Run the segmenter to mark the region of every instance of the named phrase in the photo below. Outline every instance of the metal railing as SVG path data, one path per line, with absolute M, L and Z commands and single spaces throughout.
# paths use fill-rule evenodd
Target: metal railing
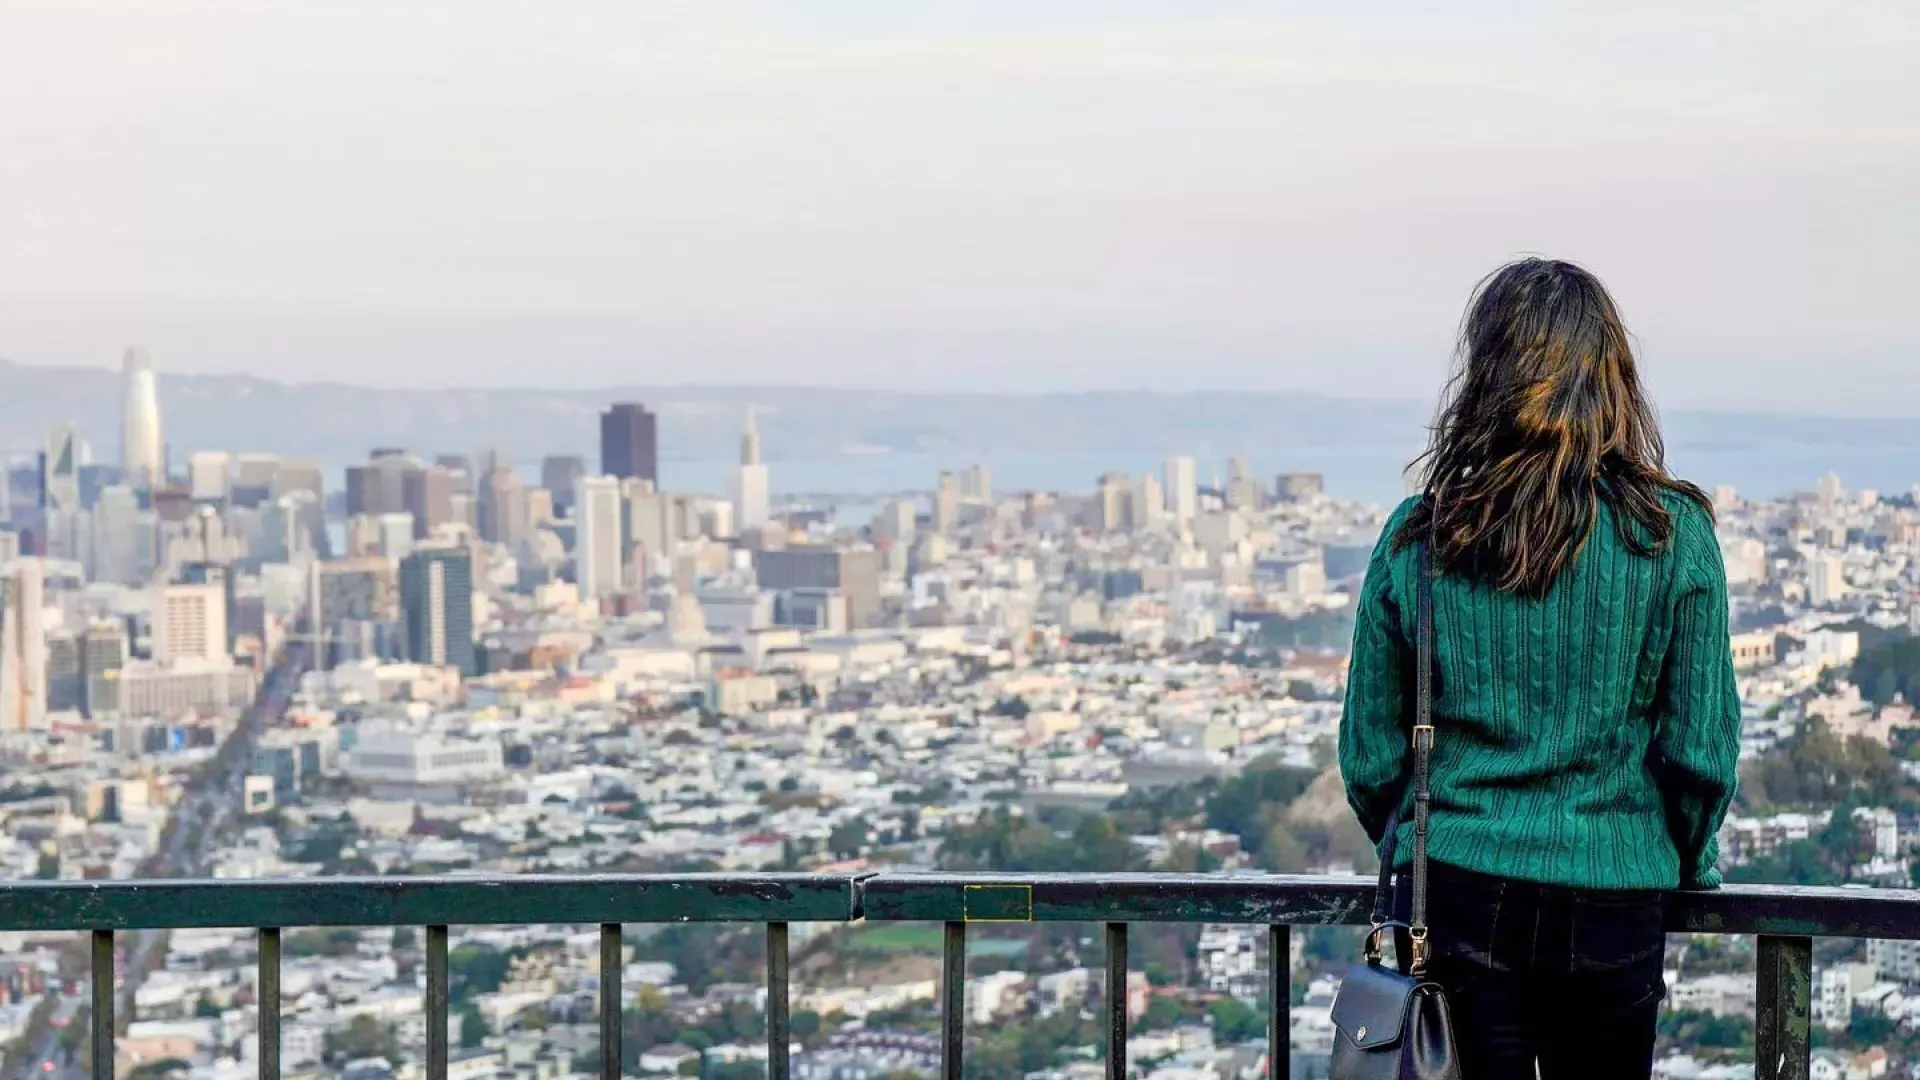
M 941 1005 L 942 1080 L 961 1080 L 967 927 L 974 922 L 1084 922 L 1105 924 L 1109 1079 L 1127 1076 L 1127 929 L 1132 922 L 1264 924 L 1269 931 L 1269 1077 L 1284 1080 L 1290 1067 L 1290 926 L 1365 924 L 1373 883 L 1360 877 L 1147 874 L 1146 875 L 780 874 L 644 875 L 0 883 L 0 931 L 83 931 L 91 933 L 91 1062 L 95 1080 L 115 1075 L 115 933 L 150 929 L 257 928 L 259 1080 L 280 1080 L 280 936 L 282 928 L 391 926 L 425 927 L 426 1080 L 446 1080 L 448 1060 L 448 926 L 597 923 L 600 936 L 600 1069 L 602 1080 L 620 1080 L 622 924 L 708 922 L 766 924 L 766 1026 L 769 1080 L 789 1080 L 788 926 L 794 922 L 918 921 L 944 923 Z M 1743 886 L 1707 893 L 1670 893 L 1666 909 L 1669 933 L 1757 934 L 1756 1074 L 1762 1080 L 1805 1080 L 1810 1066 L 1811 937 L 1920 939 L 1920 891 Z

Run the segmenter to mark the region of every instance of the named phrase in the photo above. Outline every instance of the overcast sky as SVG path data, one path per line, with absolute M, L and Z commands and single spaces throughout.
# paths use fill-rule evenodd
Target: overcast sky
M 162 368 L 412 385 L 784 382 L 1017 390 L 1206 386 L 1430 397 L 1465 297 L 1478 276 L 1518 252 L 1584 260 L 1613 286 L 1640 340 L 1648 373 L 1666 406 L 1920 413 L 1920 5 L 1910 0 L 1604 0 L 1575 4 L 871 0 L 122 2 L 0 0 L 0 355 L 35 363 L 112 365 L 128 342 L 148 344 Z

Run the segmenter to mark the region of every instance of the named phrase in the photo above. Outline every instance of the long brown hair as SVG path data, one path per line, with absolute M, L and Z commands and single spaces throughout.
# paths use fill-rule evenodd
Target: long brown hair
M 1425 497 L 1403 522 L 1393 541 L 1401 548 L 1431 536 L 1435 568 L 1471 577 L 1504 591 L 1542 597 L 1582 548 L 1596 523 L 1602 501 L 1611 508 L 1619 538 L 1631 551 L 1651 557 L 1665 549 L 1675 529 L 1664 497 L 1676 493 L 1711 513 L 1711 502 L 1701 489 L 1668 473 L 1657 418 L 1639 383 L 1631 343 L 1611 297 L 1596 276 L 1571 263 L 1529 257 L 1506 265 L 1479 283 L 1462 324 L 1455 366 L 1424 453 L 1413 464 L 1423 472 Z

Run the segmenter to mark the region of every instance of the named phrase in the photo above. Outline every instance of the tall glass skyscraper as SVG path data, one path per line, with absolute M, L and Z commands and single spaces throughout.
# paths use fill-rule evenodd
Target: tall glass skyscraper
M 656 417 L 642 405 L 634 403 L 620 403 L 612 406 L 601 416 L 601 473 L 623 479 L 645 479 L 659 486 Z
M 400 563 L 400 589 L 408 659 L 414 662 L 455 668 L 465 675 L 476 674 L 473 623 L 471 558 L 466 550 L 451 548 L 424 548 L 413 551 Z
M 165 481 L 165 464 L 156 379 L 151 359 L 144 348 L 128 348 L 123 360 L 123 405 L 122 464 L 125 484 L 137 489 L 151 489 Z

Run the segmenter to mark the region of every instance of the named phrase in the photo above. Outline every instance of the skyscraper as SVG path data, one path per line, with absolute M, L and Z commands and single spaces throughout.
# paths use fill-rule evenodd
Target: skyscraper
M 1179 523 L 1191 523 L 1198 511 L 1197 467 L 1194 459 L 1190 457 L 1176 457 L 1168 460 L 1165 466 L 1165 493 L 1167 509 Z
M 411 468 L 402 477 L 402 502 L 405 512 L 412 517 L 415 539 L 424 539 L 440 526 L 454 520 L 453 504 L 456 482 L 453 472 L 437 466 Z
M 1128 478 L 1123 474 L 1110 472 L 1101 475 L 1097 484 L 1094 505 L 1094 525 L 1098 531 L 1108 533 L 1122 531 L 1130 525 L 1129 501 L 1132 489 Z
M 82 559 L 87 555 L 82 542 L 85 531 L 78 473 L 79 448 L 72 426 L 61 425 L 54 428 L 49 436 L 47 447 L 40 455 L 40 502 L 44 552 L 52 557 Z
M 1259 509 L 1262 501 L 1262 488 L 1246 458 L 1237 455 L 1229 460 L 1227 487 L 1225 493 L 1227 504 L 1233 508 L 1255 510 Z
M 991 489 L 991 473 L 985 465 L 975 464 L 966 469 L 961 478 L 961 497 L 968 501 L 978 503 L 990 503 L 992 498 Z
M 575 550 L 575 578 L 582 598 L 590 602 L 600 597 L 621 591 L 623 566 L 622 509 L 620 481 L 610 476 L 591 476 L 579 480 L 576 517 L 578 528 Z
M 746 411 L 740 445 L 740 461 L 730 477 L 729 496 L 736 509 L 736 531 L 744 534 L 748 529 L 756 529 L 766 524 L 770 515 L 769 477 L 762 459 L 760 439 L 753 410 L 750 405 Z
M 570 517 L 575 504 L 576 488 L 581 478 L 586 475 L 584 459 L 578 455 L 549 455 L 543 459 L 541 469 L 541 486 L 551 493 L 555 514 L 562 517 Z
M 478 531 L 483 540 L 513 548 L 526 536 L 528 519 L 526 492 L 511 465 L 498 460 L 483 476 L 478 491 Z
M 123 359 L 122 465 L 124 482 L 136 489 L 150 489 L 165 482 L 165 457 L 155 375 L 151 359 L 144 348 L 134 347 L 127 350 Z
M 471 560 L 466 550 L 449 548 L 416 549 L 401 562 L 400 587 L 408 659 L 420 663 L 455 668 L 463 674 L 474 674 L 472 574 Z
M 189 562 L 179 568 L 179 580 L 183 585 L 216 587 L 222 595 L 222 623 L 224 638 L 221 642 L 222 655 L 231 654 L 237 641 L 238 575 L 233 565 L 217 562 Z
M 43 571 L 39 559 L 20 559 L 0 569 L 0 732 L 40 727 L 46 713 L 46 643 L 43 622 Z
M 957 527 L 958 519 L 959 494 L 954 474 L 949 471 L 942 471 L 939 475 L 934 499 L 931 525 L 933 533 L 947 534 Z
M 834 592 L 844 597 L 849 624 L 854 630 L 871 627 L 882 612 L 879 580 L 880 570 L 879 552 L 871 548 L 844 549 L 818 545 L 800 547 L 756 551 L 753 556 L 756 582 L 762 589 L 785 592 Z
M 152 513 L 141 509 L 134 489 L 124 485 L 116 485 L 103 490 L 93 512 L 93 577 L 101 581 L 127 585 L 144 585 L 156 566 L 155 531 Z
M 50 516 L 57 512 L 71 513 L 81 508 L 76 434 L 70 425 L 58 425 L 50 432 L 47 449 L 41 455 L 41 506 Z
M 645 479 L 658 485 L 656 416 L 638 403 L 619 403 L 610 407 L 601 417 L 601 473 L 623 479 Z
M 153 658 L 161 664 L 186 660 L 216 661 L 228 656 L 227 597 L 224 583 L 163 585 L 155 590 L 151 617 Z
M 1158 478 L 1149 473 L 1139 477 L 1132 492 L 1131 505 L 1131 525 L 1136 528 L 1149 528 L 1159 523 L 1166 514 L 1164 495 Z
M 211 501 L 224 502 L 228 496 L 230 484 L 230 461 L 228 453 L 217 451 L 195 451 L 188 456 L 189 491 L 195 501 Z

